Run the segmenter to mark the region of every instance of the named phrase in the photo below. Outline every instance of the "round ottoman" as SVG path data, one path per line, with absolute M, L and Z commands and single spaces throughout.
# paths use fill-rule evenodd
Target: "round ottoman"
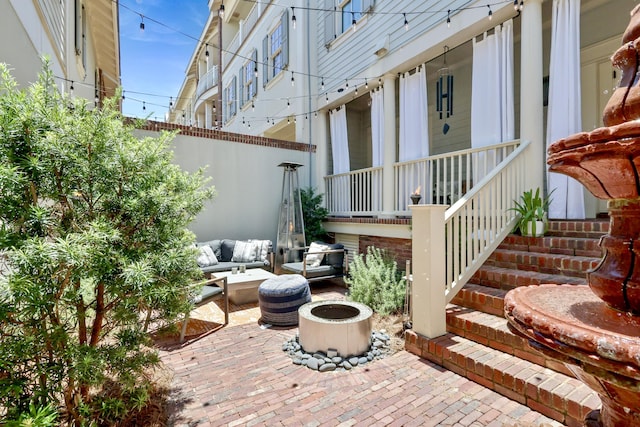
M 298 308 L 304 304 L 311 301 L 311 295 L 308 280 L 301 275 L 295 274 L 289 274 L 279 276 L 265 280 L 258 288 L 258 296 L 262 322 L 278 326 L 298 325 Z

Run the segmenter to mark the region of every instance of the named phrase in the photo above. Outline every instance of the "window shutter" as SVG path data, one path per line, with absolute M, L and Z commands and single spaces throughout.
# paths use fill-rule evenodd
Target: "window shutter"
M 269 67 L 269 48 L 268 44 L 269 36 L 267 35 L 263 40 L 262 46 L 263 50 L 263 57 L 262 55 L 263 61 L 262 67 L 263 69 L 263 87 L 264 85 L 265 87 L 269 80 L 269 75 L 268 71 Z
M 237 93 L 237 79 L 234 75 L 234 77 L 231 84 L 231 90 L 233 95 L 231 99 L 232 111 L 231 116 L 235 115 L 237 111 L 238 100 Z
M 258 79 L 258 78 L 255 72 L 254 72 L 252 76 L 253 82 L 253 89 L 254 93 L 249 95 L 248 97 L 252 97 L 256 95 L 257 95 Z M 253 63 L 254 68 L 257 67 L 257 57 L 258 57 L 257 53 L 257 49 L 254 49 L 251 56 Z
M 75 55 L 79 55 L 82 49 L 82 11 L 81 13 L 82 6 L 80 0 L 75 0 Z
M 238 94 L 239 106 L 243 106 L 245 102 L 244 90 L 245 86 L 244 84 L 245 80 L 244 71 L 244 67 L 241 67 L 239 71 L 238 78 L 239 83 L 240 83 L 238 87 Z
M 324 0 L 324 9 L 326 10 L 324 20 L 324 40 L 326 45 L 330 44 L 334 40 L 336 36 L 335 31 L 335 24 L 336 20 L 335 5 L 334 0 Z
M 282 45 L 283 61 L 282 68 L 285 69 L 287 68 L 289 57 L 289 26 L 288 13 L 288 9 L 286 9 L 281 17 L 282 39 Z
M 221 114 L 222 119 L 222 123 L 220 123 L 221 126 L 223 122 L 224 123 L 226 123 L 228 114 L 228 106 L 227 108 L 228 103 L 229 91 L 229 87 L 228 87 L 223 90 L 223 105 L 221 106 L 222 110 L 222 116 Z

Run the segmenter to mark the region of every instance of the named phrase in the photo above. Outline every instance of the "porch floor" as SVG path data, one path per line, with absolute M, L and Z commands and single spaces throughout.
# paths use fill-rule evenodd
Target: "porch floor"
M 364 366 L 341 372 L 317 372 L 294 364 L 281 348 L 283 343 L 297 332 L 297 327 L 283 328 L 262 328 L 259 322 L 260 312 L 257 304 L 231 306 L 230 324 L 222 328 L 223 313 L 216 300 L 194 310 L 186 343 L 179 345 L 176 337 L 168 337 L 158 344 L 162 361 L 172 372 L 169 425 L 178 426 L 262 425 L 275 426 L 351 426 L 355 425 L 432 426 L 438 425 L 463 426 L 558 426 L 562 425 L 522 405 L 467 379 L 403 350 Z M 329 281 L 312 284 L 313 299 L 343 299 L 345 289 Z

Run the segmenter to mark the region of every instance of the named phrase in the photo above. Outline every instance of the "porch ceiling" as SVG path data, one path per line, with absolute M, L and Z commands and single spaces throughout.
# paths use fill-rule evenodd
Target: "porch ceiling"
M 110 0 L 94 0 L 86 3 L 89 26 L 95 46 L 96 62 L 97 67 L 102 71 L 106 92 L 106 96 L 110 97 L 114 94 L 116 89 L 120 84 L 120 58 L 119 35 L 119 25 L 117 3 Z

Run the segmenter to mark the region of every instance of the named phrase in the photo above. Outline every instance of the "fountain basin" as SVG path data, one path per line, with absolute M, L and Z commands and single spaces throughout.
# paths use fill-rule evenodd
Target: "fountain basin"
M 369 348 L 371 343 L 372 319 L 372 310 L 367 305 L 349 301 L 330 300 L 306 303 L 298 309 L 299 319 L 299 343 L 307 353 L 320 352 L 328 354 L 334 351 L 341 357 L 364 354 Z

